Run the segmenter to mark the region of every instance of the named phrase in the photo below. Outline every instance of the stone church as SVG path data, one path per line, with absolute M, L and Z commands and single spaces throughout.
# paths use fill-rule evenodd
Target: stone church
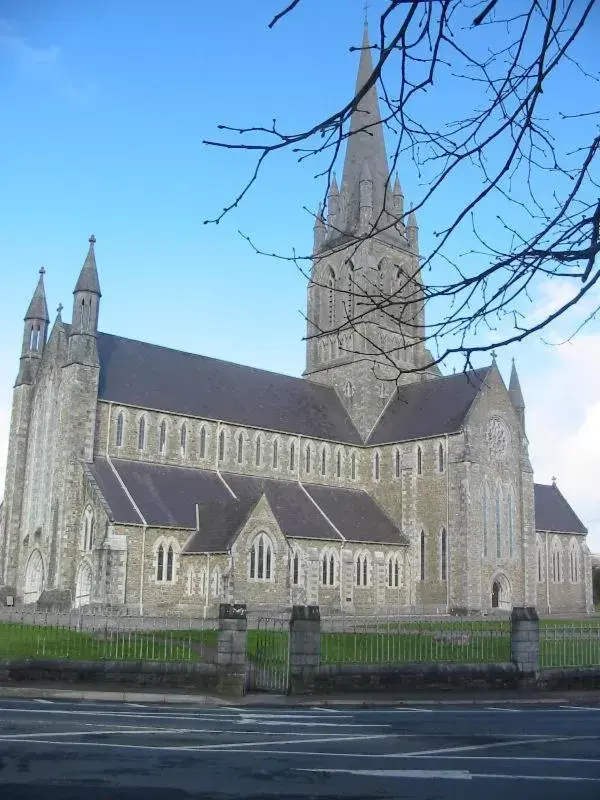
M 528 452 L 525 405 L 515 365 L 507 388 L 495 363 L 464 374 L 441 375 L 424 345 L 425 308 L 415 214 L 405 215 L 400 181 L 390 177 L 376 90 L 368 90 L 353 113 L 341 183 L 332 180 L 325 214 L 316 215 L 313 273 L 308 288 L 306 371 L 300 379 L 129 339 L 99 331 L 101 291 L 93 238 L 75 286 L 71 323 L 57 317 L 50 331 L 43 270 L 25 316 L 21 358 L 14 390 L 4 502 L 0 510 L 0 602 L 111 609 L 116 612 L 212 614 L 218 602 L 247 602 L 250 608 L 282 609 L 293 604 L 319 604 L 326 613 L 366 614 L 486 612 L 518 605 L 536 605 L 541 613 L 589 612 L 592 608 L 591 564 L 585 528 L 556 485 L 535 484 Z M 357 87 L 361 88 L 372 67 L 369 48 L 361 50 Z M 390 300 L 384 309 L 371 300 L 373 287 Z

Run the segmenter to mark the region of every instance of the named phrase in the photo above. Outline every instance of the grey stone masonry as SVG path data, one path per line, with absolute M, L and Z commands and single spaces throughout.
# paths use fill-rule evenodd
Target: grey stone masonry
M 246 647 L 247 625 L 247 612 L 245 604 L 219 604 L 219 624 L 217 658 L 217 664 L 219 668 L 218 690 L 228 693 L 244 694 L 246 685 Z
M 511 660 L 519 669 L 523 673 L 527 675 L 538 673 L 539 668 L 539 617 L 534 607 L 514 607 L 511 614 Z
M 320 613 L 319 606 L 293 606 L 290 621 L 289 681 L 290 693 L 309 691 L 313 689 L 318 675 L 320 663 Z

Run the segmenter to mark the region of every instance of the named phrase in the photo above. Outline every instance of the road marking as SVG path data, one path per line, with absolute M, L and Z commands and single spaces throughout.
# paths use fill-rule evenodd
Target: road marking
M 388 724 L 339 723 L 335 722 L 306 722 L 302 721 L 265 719 L 261 717 L 244 716 L 236 722 L 239 724 L 257 724 L 262 726 L 311 727 L 348 728 L 356 729 L 357 728 L 388 728 L 392 726 Z
M 461 770 L 368 770 L 334 769 L 325 768 L 321 769 L 298 768 L 294 771 L 336 773 L 356 775 L 368 777 L 406 778 L 429 779 L 442 779 L 461 780 L 484 779 L 537 780 L 571 782 L 600 782 L 600 778 L 573 776 L 525 775 L 486 773 L 473 773 Z
M 178 752 L 245 752 L 239 748 L 251 748 L 253 753 L 258 752 L 252 748 L 257 746 L 264 747 L 265 742 L 261 741 L 255 742 L 239 742 L 220 745 L 209 745 L 199 746 L 187 745 L 175 746 L 153 745 L 144 745 L 110 742 L 67 742 L 63 740 L 41 739 L 28 739 L 16 738 L 8 737 L 0 737 L 0 741 L 11 743 L 28 744 L 57 745 L 75 747 L 102 747 L 116 749 L 127 749 Z M 320 738 L 280 740 L 272 743 L 276 745 L 312 743 L 346 742 L 358 740 L 362 741 L 375 739 L 390 738 L 393 734 L 382 734 L 380 735 L 350 736 Z M 273 752 L 267 749 L 263 752 Z
M 263 720 L 290 720 L 319 719 L 323 718 L 323 714 L 309 714 L 287 713 L 264 713 L 248 711 L 239 712 L 241 717 L 248 717 L 259 718 Z M 352 719 L 352 714 L 343 714 L 336 718 L 341 719 Z
M 475 745 L 452 747 L 446 747 L 437 749 L 422 751 L 417 751 L 400 754 L 405 757 L 414 756 L 442 755 L 446 754 L 501 747 L 506 747 L 525 744 L 542 743 L 567 742 L 587 740 L 595 740 L 599 738 L 598 736 L 580 736 L 550 737 L 546 736 L 544 737 L 521 738 L 512 740 Z
M 471 780 L 473 777 L 469 771 L 463 770 L 364 770 L 316 768 L 298 768 L 294 771 L 311 772 L 340 773 L 372 777 L 418 778 L 427 779 L 440 779 Z
M 2 709 L 14 714 L 22 713 L 41 714 L 66 715 L 90 717 L 103 716 L 132 718 L 132 712 L 116 711 L 83 711 L 75 710 L 35 708 L 30 709 L 16 708 Z M 146 718 L 187 720 L 210 719 L 221 718 L 225 719 L 229 718 L 237 720 L 240 717 L 238 713 L 227 714 L 223 713 L 218 715 L 205 713 L 190 715 L 182 715 L 162 713 L 146 713 L 137 715 L 137 718 Z
M 564 705 L 559 707 L 562 709 L 571 710 L 599 711 L 600 711 L 600 707 L 590 707 L 570 706 Z
M 334 709 L 325 707 L 311 707 L 311 709 L 310 710 L 319 712 L 323 712 L 333 714 L 344 714 L 343 710 Z
M 37 699 L 37 697 L 34 701 L 38 703 L 45 704 L 53 704 L 53 701 L 45 699 Z
M 483 710 L 488 711 L 500 712 L 517 713 L 521 713 L 520 709 L 509 708 L 499 707 L 487 707 Z

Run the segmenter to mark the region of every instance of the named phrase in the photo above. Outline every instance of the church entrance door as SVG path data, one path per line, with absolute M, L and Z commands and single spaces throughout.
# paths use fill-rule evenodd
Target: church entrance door
M 501 587 L 498 581 L 494 581 L 492 588 L 492 608 L 499 608 L 500 604 L 501 591 Z
M 92 571 L 90 565 L 85 561 L 80 567 L 77 577 L 75 599 L 75 607 L 81 607 L 89 604 L 91 600 Z

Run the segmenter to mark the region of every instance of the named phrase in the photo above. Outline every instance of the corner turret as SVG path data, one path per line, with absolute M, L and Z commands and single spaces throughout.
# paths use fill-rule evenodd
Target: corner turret
M 15 385 L 32 384 L 40 362 L 46 342 L 49 320 L 44 283 L 45 268 L 41 267 L 39 274 L 39 279 L 24 319 L 24 327 L 21 358 L 19 371 Z
M 86 364 L 92 366 L 98 366 L 98 356 L 96 339 L 98 328 L 99 302 L 101 295 L 94 250 L 96 240 L 93 234 L 89 239 L 89 249 L 73 293 L 74 297 L 71 328 L 69 338 L 69 362 Z

